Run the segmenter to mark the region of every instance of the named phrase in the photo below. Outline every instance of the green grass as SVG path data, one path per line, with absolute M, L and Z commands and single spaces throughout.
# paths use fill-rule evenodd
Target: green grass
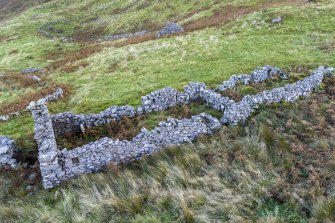
M 193 144 L 169 149 L 129 165 L 111 166 L 102 173 L 86 175 L 70 181 L 50 191 L 44 191 L 39 183 L 34 185 L 34 195 L 28 195 L 26 170 L 22 168 L 13 172 L 1 170 L 0 222 L 208 222 L 281 222 L 334 221 L 334 202 L 332 196 L 325 196 L 326 192 L 332 194 L 333 190 L 328 188 L 335 164 L 331 154 L 334 147 L 330 135 L 333 129 L 329 129 L 320 135 L 312 128 L 325 122 L 334 103 L 329 99 L 323 99 L 323 104 L 313 105 L 315 98 L 311 98 L 308 102 L 297 105 L 284 104 L 264 107 L 245 126 L 223 127 L 219 133 L 212 137 L 203 137 Z M 335 14 L 333 1 L 323 0 L 314 3 L 273 7 L 242 16 L 222 26 L 204 29 L 199 31 L 122 47 L 106 47 L 101 51 L 72 64 L 86 62 L 90 65 L 73 72 L 65 73 L 58 69 L 48 71 L 44 76 L 52 83 L 67 84 L 74 88 L 70 99 L 48 104 L 51 113 L 67 111 L 87 113 L 100 111 L 112 105 L 139 105 L 141 96 L 160 88 L 170 86 L 178 89 L 192 81 L 204 81 L 209 87 L 214 87 L 234 74 L 249 73 L 257 67 L 269 64 L 287 70 L 299 66 L 313 69 L 321 65 L 335 66 L 334 58 Z M 0 71 L 19 70 L 29 67 L 45 67 L 55 60 L 64 58 L 69 52 L 78 50 L 91 43 L 60 43 L 38 35 L 35 30 L 48 21 L 65 18 L 70 19 L 71 23 L 55 25 L 71 35 L 77 24 L 79 30 L 106 25 L 105 33 L 121 33 L 146 28 L 150 25 L 161 25 L 168 20 L 176 20 L 182 24 L 207 16 L 227 4 L 238 6 L 256 6 L 263 1 L 159 1 L 112 1 L 96 0 L 70 1 L 57 0 L 28 10 L 21 15 L 0 24 L 0 34 L 10 38 L 0 45 Z M 36 156 L 36 146 L 33 139 L 33 122 L 29 113 L 0 124 L 0 135 L 5 135 L 17 140 L 25 156 Z M 150 114 L 141 124 L 150 128 L 170 116 L 169 112 Z M 0 103 L 12 101 L 30 89 L 15 90 L 10 94 L 4 89 L 1 96 Z M 201 106 L 190 106 L 191 113 L 209 112 L 218 117 L 222 115 Z M 278 16 L 284 16 L 283 24 L 272 25 L 270 20 Z M 251 89 L 241 89 L 241 93 L 250 93 Z M 320 155 L 324 154 L 330 159 L 320 160 Z M 191 10 L 200 11 L 187 17 Z M 100 15 L 96 20 L 86 20 Z
M 139 105 L 140 97 L 154 90 L 168 86 L 180 89 L 191 81 L 203 81 L 212 88 L 233 74 L 248 73 L 257 67 L 268 64 L 286 69 L 292 66 L 302 65 L 313 68 L 323 65 L 335 66 L 334 62 L 335 50 L 326 51 L 319 48 L 322 44 L 333 40 L 335 27 L 333 6 L 331 2 L 323 1 L 324 3 L 272 8 L 241 17 L 223 27 L 211 28 L 191 33 L 187 35 L 161 39 L 119 48 L 107 47 L 103 51 L 82 60 L 88 62 L 89 66 L 70 73 L 63 73 L 57 70 L 51 72 L 48 78 L 57 83 L 64 83 L 72 85 L 75 90 L 69 101 L 65 104 L 61 101 L 59 109 L 56 104 L 50 110 L 54 112 L 72 111 L 85 113 L 98 112 L 112 105 Z M 57 50 L 62 57 L 62 52 L 78 49 L 81 45 L 75 44 L 58 44 L 43 37 L 38 37 L 34 30 L 38 27 L 39 20 L 46 21 L 50 14 L 42 14 L 37 21 L 28 19 L 37 13 L 45 12 L 66 3 L 54 2 L 38 9 L 31 10 L 0 28 L 7 35 L 16 36 L 15 40 L 1 45 L 0 54 L 4 59 L 0 61 L 0 66 L 3 70 L 20 69 L 27 67 L 42 67 L 50 63 L 44 59 L 47 53 Z M 10 123 L 0 123 L 0 132 L 14 138 L 25 134 L 26 130 L 16 129 L 14 134 Z M 283 24 L 277 25 L 272 25 L 266 21 L 281 14 L 284 18 Z M 13 48 L 18 49 L 19 53 L 11 56 L 6 55 Z M 58 11 L 67 14 L 65 7 L 59 7 Z M 14 92 L 11 98 L 22 93 Z M 81 7 L 81 3 L 72 7 Z M 59 14 L 56 10 L 53 15 Z

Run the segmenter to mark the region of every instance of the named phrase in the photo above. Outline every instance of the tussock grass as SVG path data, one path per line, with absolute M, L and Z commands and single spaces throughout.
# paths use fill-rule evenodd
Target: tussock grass
M 326 0 L 298 5 L 290 4 L 285 1 L 277 1 L 265 9 L 259 7 L 265 1 L 163 1 L 159 4 L 142 1 L 131 2 L 124 1 L 77 0 L 73 1 L 53 1 L 37 8 L 30 9 L 21 15 L 0 25 L 1 38 L 7 38 L 0 45 L 0 70 L 18 70 L 28 67 L 49 67 L 48 77 L 52 82 L 71 85 L 73 92 L 69 100 L 49 104 L 50 112 L 98 112 L 114 104 L 138 105 L 141 96 L 160 88 L 170 86 L 179 89 L 190 81 L 203 81 L 213 88 L 232 74 L 249 73 L 257 67 L 269 64 L 297 73 L 288 82 L 299 80 L 310 70 L 320 65 L 335 66 L 333 46 L 334 38 L 334 1 Z M 85 175 L 67 182 L 50 191 L 42 190 L 39 179 L 32 183 L 27 181 L 29 174 L 37 170 L 37 166 L 28 170 L 20 167 L 15 171 L 1 171 L 0 176 L 0 222 L 308 222 L 330 222 L 334 221 L 334 133 L 334 78 L 324 81 L 323 89 L 313 96 L 296 104 L 279 104 L 263 107 L 246 123 L 237 127 L 227 126 L 210 138 L 203 137 L 187 145 L 167 149 L 135 163 L 120 165 L 111 164 L 101 173 Z M 162 39 L 148 36 L 103 44 L 58 43 L 31 32 L 47 21 L 59 18 L 76 18 L 68 24 L 59 25 L 68 35 L 77 32 L 80 38 L 85 32 L 97 34 L 93 27 L 102 27 L 105 33 L 120 33 L 161 26 L 168 20 L 177 21 L 181 24 L 193 24 L 197 31 Z M 33 140 L 33 123 L 29 114 L 0 124 L 0 133 L 14 138 L 22 149 L 20 160 L 32 163 L 36 161 L 36 146 Z M 198 105 L 152 115 L 139 124 L 150 127 L 174 114 L 179 117 L 187 116 L 205 111 L 219 117 L 219 113 L 210 111 L 204 106 Z M 238 100 L 241 95 L 277 86 L 285 82 L 236 89 L 224 93 Z M 228 4 L 235 8 L 260 8 L 240 14 L 228 23 L 222 21 L 230 16 L 219 12 Z M 284 17 L 283 24 L 272 25 L 270 20 L 278 16 Z M 14 98 L 25 93 L 16 91 L 9 97 Z M 79 21 L 83 22 L 76 31 L 72 27 Z M 6 92 L 0 100 L 4 102 L 9 98 Z M 32 191 L 26 190 L 29 185 L 34 186 Z M 75 20 L 83 15 L 83 21 Z M 212 18 L 215 22 L 205 21 Z
M 325 80 L 325 89 L 312 96 L 297 103 L 264 108 L 243 126 L 226 126 L 213 136 L 208 138 L 204 137 L 193 143 L 164 150 L 131 164 L 116 165 L 110 164 L 103 173 L 89 174 L 72 180 L 50 191 L 37 190 L 33 196 L 17 197 L 17 193 L 12 187 L 11 181 L 15 179 L 15 174 L 9 172 L 6 176 L 7 190 L 2 190 L 1 197 L 12 197 L 11 201 L 6 198 L 0 213 L 0 219 L 5 222 L 17 221 L 92 222 L 236 222 L 316 222 L 330 222 L 334 220 L 334 204 L 332 195 L 334 186 L 333 176 L 334 164 L 334 146 L 331 137 L 334 127 L 329 120 L 319 121 L 326 118 L 320 115 L 323 105 L 328 105 L 333 96 L 326 93 L 326 89 L 331 80 Z M 301 129 L 297 123 L 308 123 L 311 127 L 321 132 L 312 135 L 307 128 Z M 289 124 L 290 128 L 282 128 Z

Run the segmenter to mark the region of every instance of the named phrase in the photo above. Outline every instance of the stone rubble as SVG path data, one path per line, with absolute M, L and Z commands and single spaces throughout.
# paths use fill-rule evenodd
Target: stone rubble
M 0 121 L 4 121 L 3 122 L 10 120 L 12 118 L 20 115 L 20 112 L 16 111 L 16 112 L 11 113 L 7 115 L 0 115 Z
M 17 163 L 16 159 L 14 158 L 17 153 L 18 150 L 17 149 L 15 141 L 3 136 L 0 136 L 0 167 L 8 166 L 14 168 Z
M 150 32 L 147 30 L 143 30 L 145 31 L 141 31 L 133 33 L 118 34 L 114 35 L 107 35 L 102 38 L 106 41 L 114 40 L 125 39 L 131 37 L 142 36 Z
M 43 80 L 41 79 L 35 75 L 31 75 L 27 77 L 29 77 L 29 78 L 36 82 L 39 82 Z
M 282 22 L 283 21 L 282 17 L 277 17 L 272 19 L 272 24 L 277 24 Z
M 33 73 L 42 72 L 45 70 L 42 68 L 27 68 L 23 70 L 20 72 L 23 74 Z
M 204 83 L 194 82 L 184 87 L 184 92 L 179 92 L 171 88 L 165 88 L 154 92 L 142 98 L 142 105 L 136 108 L 129 106 L 113 106 L 99 114 L 83 115 L 74 115 L 70 113 L 65 113 L 49 116 L 46 104 L 47 100 L 41 100 L 31 103 L 29 107 L 32 113 L 35 124 L 35 138 L 39 151 L 39 159 L 44 187 L 48 189 L 54 187 L 65 180 L 78 175 L 98 171 L 109 163 L 117 163 L 130 162 L 169 146 L 191 141 L 203 134 L 211 134 L 223 124 L 236 124 L 247 119 L 258 105 L 262 104 L 277 103 L 283 101 L 292 102 L 303 96 L 307 96 L 320 85 L 325 75 L 330 75 L 335 69 L 320 67 L 304 80 L 278 88 L 262 92 L 253 96 L 247 95 L 239 102 L 235 102 L 207 88 Z M 61 127 L 72 123 L 64 118 L 74 119 L 75 126 L 81 128 L 83 123 L 92 125 L 99 124 L 111 119 L 117 119 L 123 116 L 134 116 L 144 112 L 159 111 L 183 103 L 188 103 L 199 99 L 203 100 L 211 107 L 224 113 L 221 121 L 207 114 L 202 114 L 179 120 L 170 118 L 166 122 L 162 122 L 153 130 L 142 129 L 140 133 L 130 141 L 113 140 L 109 138 L 104 138 L 75 149 L 68 151 L 67 149 L 59 150 L 56 143 L 54 127 L 58 123 Z M 248 77 L 243 77 L 242 80 L 260 82 L 277 75 L 282 75 L 281 70 L 267 67 L 258 70 Z M 236 85 L 239 81 L 231 80 Z
M 62 36 L 60 39 L 61 42 L 64 42 L 68 43 L 73 42 L 73 38 L 72 37 Z
M 262 82 L 268 79 L 270 79 L 276 76 L 278 76 L 282 79 L 287 79 L 287 75 L 282 71 L 278 68 L 269 66 L 264 66 L 266 67 L 259 68 L 254 71 L 249 75 L 245 74 L 238 75 L 232 75 L 229 80 L 225 81 L 220 85 L 218 86 L 216 90 L 221 91 L 222 91 L 233 88 L 234 87 L 238 84 L 240 83 L 244 85 L 247 85 L 251 83 L 249 82 Z
M 169 22 L 160 30 L 156 32 L 156 36 L 159 38 L 165 35 L 169 35 L 179 33 L 184 32 L 184 28 L 179 25 L 175 23 L 171 22 Z M 150 33 L 150 31 L 148 30 L 143 30 L 145 31 L 141 31 L 133 33 L 129 33 L 112 35 L 108 35 L 103 37 L 104 40 L 106 41 L 123 39 L 130 38 L 130 37 L 143 36 L 146 34 Z
M 165 35 L 169 35 L 179 33 L 184 32 L 184 28 L 179 25 L 175 23 L 171 22 L 170 22 L 168 23 L 167 23 L 165 27 L 159 31 L 158 30 L 157 37 L 161 37 Z
M 58 33 L 59 34 L 64 32 L 62 31 L 64 30 L 55 28 L 52 26 L 58 24 L 62 23 L 65 24 L 70 22 L 70 20 L 66 19 L 61 19 L 59 20 L 49 21 L 44 24 L 37 29 L 38 32 L 43 35 L 49 38 L 53 39 L 57 39 L 57 37 L 50 32 Z M 60 40 L 64 42 L 71 42 L 72 40 L 72 38 L 66 37 L 61 37 Z M 65 40 L 67 41 L 64 41 Z

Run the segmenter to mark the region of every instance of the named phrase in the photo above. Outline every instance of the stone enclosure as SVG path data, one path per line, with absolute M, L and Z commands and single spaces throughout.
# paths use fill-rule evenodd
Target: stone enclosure
M 240 102 L 236 102 L 226 97 L 221 96 L 218 92 L 235 86 L 239 83 L 244 84 L 264 81 L 275 76 L 286 78 L 283 72 L 277 68 L 266 66 L 253 72 L 249 75 L 232 76 L 229 80 L 222 83 L 215 91 L 210 89 L 203 83 L 195 82 L 185 86 L 183 93 L 171 88 L 164 88 L 142 97 L 142 103 L 139 107 L 125 106 L 113 106 L 97 114 L 79 114 L 65 113 L 49 115 L 45 99 L 30 103 L 28 108 L 32 113 L 35 123 L 35 139 L 38 145 L 40 166 L 44 187 L 48 189 L 53 187 L 65 180 L 81 174 L 94 172 L 103 168 L 109 163 L 118 163 L 129 162 L 139 159 L 144 155 L 149 155 L 156 151 L 172 145 L 176 145 L 193 140 L 202 134 L 211 134 L 223 124 L 236 124 L 241 121 L 245 121 L 259 104 L 267 104 L 284 101 L 292 102 L 301 97 L 307 96 L 320 85 L 325 75 L 330 75 L 335 69 L 320 67 L 309 76 L 298 82 L 253 95 L 247 95 Z M 200 114 L 187 119 L 180 120 L 171 118 L 164 122 L 160 123 L 158 127 L 150 131 L 143 128 L 140 133 L 131 140 L 122 140 L 105 138 L 71 150 L 57 148 L 56 135 L 61 136 L 67 132 L 78 132 L 90 127 L 102 125 L 125 116 L 131 117 L 155 111 L 161 111 L 176 105 L 190 103 L 196 100 L 203 100 L 211 108 L 222 112 L 222 117 L 220 121 L 216 118 L 206 114 Z
M 228 80 L 224 82 L 214 90 L 207 87 L 204 83 L 194 82 L 184 86 L 184 91 L 180 92 L 172 88 L 164 88 L 153 92 L 148 95 L 142 97 L 142 104 L 136 107 L 130 106 L 112 106 L 97 114 L 73 114 L 69 112 L 51 115 L 48 114 L 47 102 L 61 97 L 62 89 L 57 89 L 55 93 L 30 104 L 27 109 L 31 111 L 35 124 L 35 137 L 38 147 L 40 168 L 45 189 L 54 187 L 65 180 L 81 174 L 95 172 L 103 168 L 110 163 L 118 163 L 129 162 L 139 159 L 144 155 L 149 155 L 158 150 L 194 140 L 201 134 L 212 134 L 224 124 L 236 124 L 241 121 L 245 121 L 259 105 L 264 104 L 277 103 L 283 101 L 292 102 L 301 97 L 307 96 L 320 85 L 325 75 L 331 75 L 335 68 L 320 67 L 309 76 L 304 79 L 292 84 L 266 91 L 253 95 L 247 95 L 241 101 L 237 102 L 227 97 L 221 96 L 220 92 L 234 87 L 238 84 L 247 85 L 252 82 L 261 82 L 272 78 L 276 76 L 283 79 L 288 78 L 280 69 L 268 66 L 256 70 L 249 75 L 243 74 L 238 76 L 234 75 Z M 139 116 L 146 113 L 162 111 L 177 105 L 187 104 L 200 100 L 205 102 L 207 106 L 223 113 L 221 120 L 204 113 L 180 120 L 171 118 L 164 122 L 152 130 L 142 129 L 140 133 L 131 140 L 122 140 L 105 138 L 71 150 L 64 148 L 58 148 L 56 141 L 56 136 L 61 137 L 66 133 L 83 132 L 89 127 L 100 126 L 125 117 Z M 4 137 L 0 137 L 0 166 L 16 166 L 15 156 L 17 149 L 14 141 Z

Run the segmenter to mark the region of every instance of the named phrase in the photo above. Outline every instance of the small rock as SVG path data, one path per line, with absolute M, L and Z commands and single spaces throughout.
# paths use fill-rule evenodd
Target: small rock
M 30 174 L 28 178 L 30 180 L 28 181 L 33 181 L 37 178 L 37 174 L 35 172 L 31 174 Z
M 3 136 L 0 136 L 0 166 L 9 166 L 15 169 L 17 162 L 14 158 L 17 152 L 17 149 L 15 141 Z
M 272 24 L 277 24 L 282 22 L 283 21 L 282 17 L 277 17 L 273 19 L 272 20 Z
M 34 187 L 30 185 L 26 187 L 26 190 L 30 192 L 34 190 Z

